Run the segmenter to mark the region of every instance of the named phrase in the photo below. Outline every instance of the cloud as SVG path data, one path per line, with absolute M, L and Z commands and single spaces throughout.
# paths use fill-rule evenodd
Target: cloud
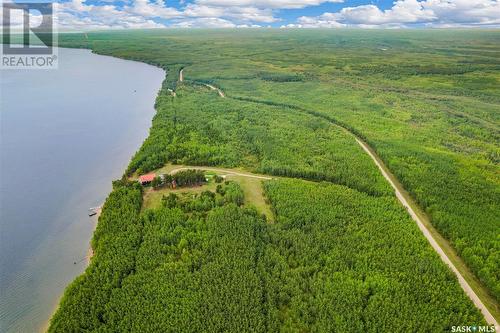
M 228 7 L 235 6 L 241 7 L 244 6 L 251 6 L 260 8 L 275 9 L 296 9 L 303 8 L 309 6 L 315 6 L 319 5 L 323 3 L 341 3 L 345 0 L 197 0 L 196 2 L 201 5 L 218 6 Z
M 351 7 L 343 8 L 337 16 L 339 20 L 345 23 L 356 24 L 378 25 L 381 24 L 397 24 L 402 23 L 427 22 L 435 19 L 434 13 L 430 10 L 424 8 L 421 3 L 416 0 L 400 0 L 395 2 L 392 8 L 388 10 L 382 11 L 376 6 L 372 5 L 367 5 L 355 7 Z
M 228 20 L 217 18 L 211 17 L 213 18 L 207 17 L 209 18 L 200 18 L 183 20 L 178 22 L 171 25 L 172 27 L 183 28 L 235 28 L 236 24 Z
M 467 25 L 500 25 L 500 1 L 494 0 L 427 0 L 422 3 L 423 7 L 434 12 L 437 18 L 436 24 L 443 25 L 447 24 L 452 25 L 458 25 L 462 24 Z
M 120 9 L 113 5 L 87 5 L 81 0 L 73 0 L 69 2 L 56 4 L 57 10 L 57 17 L 56 22 L 59 30 L 86 30 L 101 29 L 152 28 L 159 28 L 166 27 L 162 24 L 158 23 L 150 18 L 154 15 L 144 13 L 140 15 L 140 10 L 146 10 L 138 6 L 139 9 L 130 7 Z
M 495 27 L 500 26 L 500 0 L 400 0 L 394 1 L 391 8 L 383 10 L 373 4 L 345 7 L 335 12 L 326 12 L 317 16 L 301 16 L 294 22 L 286 21 L 279 16 L 291 8 L 295 10 L 327 3 L 342 3 L 344 0 L 203 0 L 179 1 L 181 7 L 177 8 L 171 6 L 163 0 L 61 0 L 66 1 L 58 4 L 59 26 L 61 30 L 118 29 L 125 28 L 203 27 L 254 27 L 284 21 L 282 28 L 338 28 L 349 27 L 372 28 L 376 27 L 394 28 L 418 26 L 439 27 L 473 27 L 482 26 Z
M 132 14 L 144 17 L 151 18 L 163 18 L 167 19 L 181 17 L 184 15 L 181 12 L 174 8 L 170 7 L 166 7 L 164 1 L 158 0 L 155 2 L 150 2 L 147 0 L 135 0 L 132 6 L 128 6 L 124 7 L 124 10 Z
M 208 28 L 257 27 L 264 23 L 269 24 L 280 20 L 275 14 L 275 9 L 261 7 L 271 1 L 259 1 L 255 2 L 249 1 L 236 1 L 220 0 L 216 1 L 202 0 L 196 0 L 192 3 L 188 3 L 178 9 L 167 5 L 164 0 L 123 0 L 124 5 L 105 0 L 97 4 L 91 4 L 85 0 L 72 0 L 58 4 L 59 24 L 61 30 L 119 29 L 124 28 L 153 28 L 176 27 L 204 27 Z M 326 0 L 280 0 L 287 6 L 303 6 L 309 4 L 318 4 Z
M 345 24 L 340 23 L 335 20 L 334 14 L 330 13 L 326 13 L 322 15 L 317 17 L 311 17 L 303 16 L 298 18 L 297 23 L 293 24 L 289 24 L 281 27 L 285 28 L 340 28 L 345 26 Z
M 394 2 L 393 7 L 386 10 L 380 10 L 376 5 L 364 5 L 353 7 L 346 7 L 335 13 L 325 13 L 319 16 L 309 17 L 305 16 L 298 18 L 296 23 L 284 27 L 321 28 L 326 27 L 347 27 L 351 26 L 365 28 L 381 27 L 388 28 L 422 25 L 433 27 L 487 26 L 495 26 L 500 24 L 500 2 L 496 0 L 426 0 L 422 1 L 414 0 L 399 0 Z
M 234 19 L 238 21 L 249 22 L 269 23 L 276 22 L 278 19 L 274 15 L 273 11 L 269 9 L 261 9 L 254 7 L 216 7 L 194 4 L 189 4 L 185 9 L 183 13 L 185 17 L 223 18 L 230 19 Z

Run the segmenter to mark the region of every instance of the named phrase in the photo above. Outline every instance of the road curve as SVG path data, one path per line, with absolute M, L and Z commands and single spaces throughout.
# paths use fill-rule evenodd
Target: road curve
M 211 89 L 212 90 L 217 91 L 218 95 L 223 98 L 225 98 L 225 96 L 224 92 L 220 89 L 210 84 L 201 83 L 205 86 Z M 183 74 L 184 69 L 184 68 L 180 70 L 179 75 L 179 81 L 182 82 L 184 81 L 184 72 Z
M 207 167 L 191 166 L 186 166 L 188 167 L 183 167 L 174 169 L 170 171 L 170 174 L 174 174 L 180 171 L 187 170 L 198 170 L 211 171 L 223 173 L 232 175 L 245 177 L 266 180 L 270 180 L 274 179 L 272 177 L 256 175 L 254 174 L 242 172 L 238 172 L 226 169 L 218 168 Z
M 215 86 L 208 84 L 203 84 L 206 86 L 212 90 L 213 90 L 217 91 L 220 97 L 225 98 L 225 96 L 223 92 L 218 88 L 215 87 Z
M 420 217 L 416 213 L 409 202 L 412 198 L 407 198 L 402 192 L 401 185 L 396 183 L 391 176 L 387 168 L 368 144 L 356 137 L 355 138 L 357 142 L 372 159 L 379 169 L 384 177 L 394 189 L 396 196 L 401 203 L 407 210 L 412 218 L 417 224 L 419 228 L 434 249 L 438 254 L 443 262 L 445 262 L 457 276 L 459 283 L 465 292 L 474 303 L 477 308 L 481 311 L 485 319 L 489 324 L 494 325 L 498 330 L 499 326 L 496 320 L 459 271 L 435 239 Z

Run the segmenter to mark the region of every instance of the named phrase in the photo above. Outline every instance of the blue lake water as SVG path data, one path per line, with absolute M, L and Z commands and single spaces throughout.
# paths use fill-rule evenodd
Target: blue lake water
M 145 64 L 92 54 L 89 50 L 59 49 L 59 68 L 55 70 L 0 70 L 0 325 L 0 332 L 36 332 L 44 329 L 66 286 L 85 269 L 89 243 L 96 219 L 87 217 L 88 208 L 100 205 L 111 190 L 111 181 L 121 177 L 131 157 L 146 137 L 154 114 L 154 101 L 165 75 L 163 70 Z

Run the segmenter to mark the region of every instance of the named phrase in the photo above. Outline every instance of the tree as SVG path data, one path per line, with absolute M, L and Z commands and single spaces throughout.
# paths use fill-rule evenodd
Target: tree
M 152 180 L 151 185 L 155 190 L 161 188 L 164 184 L 162 178 L 158 176 L 157 176 Z
M 162 201 L 163 208 L 164 207 L 169 208 L 173 208 L 178 206 L 178 197 L 177 195 L 173 193 L 169 193 L 169 195 L 167 196 L 163 196 Z

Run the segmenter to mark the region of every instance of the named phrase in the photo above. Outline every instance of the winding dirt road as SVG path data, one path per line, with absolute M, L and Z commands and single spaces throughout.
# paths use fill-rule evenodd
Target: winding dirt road
M 204 167 L 194 166 L 184 166 L 186 167 L 177 168 L 170 171 L 170 174 L 174 174 L 180 171 L 187 170 L 197 170 L 212 171 L 232 175 L 245 177 L 266 180 L 270 180 L 274 179 L 272 177 L 257 175 L 249 173 L 243 172 L 239 172 L 221 168 Z
M 224 95 L 223 91 L 216 87 L 212 85 L 203 83 L 203 85 L 211 89 L 212 90 L 217 91 L 218 95 L 223 98 L 225 98 L 225 93 Z M 184 69 L 181 69 L 179 73 L 179 81 L 182 82 L 184 81 L 184 75 L 183 73 Z
M 203 84 L 206 86 L 212 90 L 213 90 L 217 91 L 220 97 L 225 98 L 225 96 L 223 92 L 218 88 L 215 87 L 215 86 L 208 84 Z

